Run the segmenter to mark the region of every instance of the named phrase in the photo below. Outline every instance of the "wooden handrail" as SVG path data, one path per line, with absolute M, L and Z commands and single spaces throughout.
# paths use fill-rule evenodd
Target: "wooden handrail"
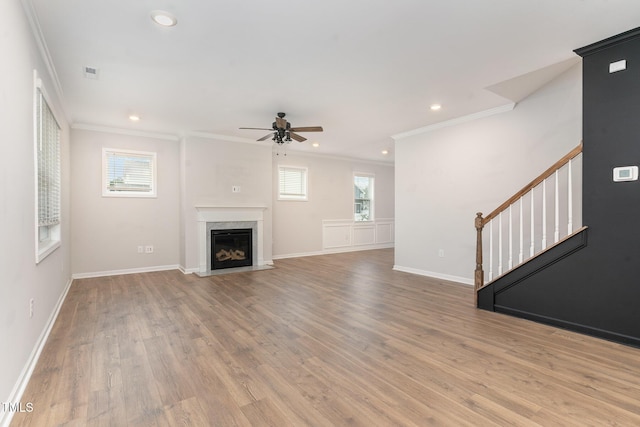
M 582 142 L 557 162 L 528 184 L 503 203 L 497 208 L 485 217 L 483 219 L 483 225 L 485 225 L 494 218 L 498 216 L 504 210 L 546 179 L 552 175 L 555 171 L 559 169 L 582 152 L 583 145 Z
M 476 291 L 484 286 L 483 256 L 482 249 L 482 234 L 484 226 L 499 215 L 509 207 L 545 180 L 554 174 L 555 172 L 568 163 L 582 152 L 583 146 L 582 141 L 580 144 L 515 194 L 484 218 L 480 212 L 477 213 L 474 224 L 477 232 L 476 257 L 476 265 L 474 277 L 474 287 Z M 477 306 L 477 292 L 475 292 L 476 304 Z

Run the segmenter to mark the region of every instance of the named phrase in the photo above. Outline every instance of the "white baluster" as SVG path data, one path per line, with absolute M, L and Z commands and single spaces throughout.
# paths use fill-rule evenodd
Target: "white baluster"
M 573 231 L 573 191 L 572 168 L 572 164 L 573 158 L 568 163 L 568 218 L 568 222 L 567 235 L 570 235 Z
M 493 278 L 493 220 L 491 220 L 489 226 L 489 234 L 490 232 L 489 241 L 489 280 L 490 282 Z
M 503 259 L 502 252 L 502 248 L 503 244 L 502 239 L 502 211 L 499 215 L 499 225 L 498 240 L 499 238 L 498 247 L 498 275 L 501 275 L 503 270 L 502 269 L 502 257 Z
M 541 248 L 542 250 L 546 249 L 547 245 L 547 225 L 546 216 L 547 218 L 546 211 L 546 179 L 544 179 L 542 183 L 542 221 L 542 239 Z
M 555 202 L 554 213 L 554 243 L 557 243 L 559 240 L 559 234 L 560 230 L 559 217 L 559 173 L 557 169 L 554 174 L 555 176 L 555 197 L 554 204 Z
M 520 199 L 519 221 L 519 253 L 518 262 L 519 264 L 523 262 L 523 199 L 524 195 Z
M 510 271 L 513 267 L 513 244 L 512 239 L 513 241 L 512 222 L 512 208 L 513 204 L 512 203 L 509 207 L 509 216 L 508 221 L 509 219 L 508 226 L 509 224 L 508 237 L 509 239 L 508 244 L 508 248 L 509 252 L 508 257 L 508 268 Z
M 529 256 L 532 257 L 534 256 L 535 248 L 535 235 L 534 212 L 534 192 L 533 188 L 530 192 L 531 203 L 530 210 L 530 245 Z

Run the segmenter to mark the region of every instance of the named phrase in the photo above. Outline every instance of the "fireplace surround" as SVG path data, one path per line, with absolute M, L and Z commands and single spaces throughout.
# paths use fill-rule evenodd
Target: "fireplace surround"
M 211 231 L 216 230 L 252 228 L 252 267 L 266 266 L 264 259 L 264 211 L 268 208 L 264 206 L 231 206 L 209 205 L 196 205 L 197 219 L 198 251 L 198 274 L 205 275 L 213 271 L 211 263 Z

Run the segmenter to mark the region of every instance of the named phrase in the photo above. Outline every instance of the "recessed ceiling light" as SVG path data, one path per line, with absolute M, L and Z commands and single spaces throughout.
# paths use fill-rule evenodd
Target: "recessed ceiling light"
M 131 114 L 133 115 L 129 115 L 129 119 L 134 122 L 136 122 L 140 121 L 140 117 L 137 115 Z
M 159 25 L 167 27 L 175 26 L 177 23 L 177 19 L 170 13 L 166 11 L 160 10 L 152 11 L 151 16 L 152 20 Z
M 385 149 L 386 150 L 382 150 L 381 152 L 383 155 L 387 155 L 389 152 L 389 151 Z
M 315 142 L 311 144 L 313 145 L 312 146 L 315 148 L 319 147 L 320 144 L 316 142 Z
M 440 104 L 432 104 L 430 107 L 431 110 L 433 111 L 437 111 L 441 109 L 442 108 Z

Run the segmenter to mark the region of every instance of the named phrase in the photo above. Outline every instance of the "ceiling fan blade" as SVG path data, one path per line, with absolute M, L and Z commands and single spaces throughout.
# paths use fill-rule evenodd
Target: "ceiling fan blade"
M 267 128 L 262 128 L 246 127 L 241 127 L 238 129 L 242 129 L 257 130 L 265 130 L 270 131 L 273 129 Z
M 299 142 L 302 142 L 306 140 L 306 138 L 302 137 L 302 136 L 295 133 L 294 132 L 290 132 L 289 134 L 291 138 L 292 138 Z
M 299 132 L 322 132 L 323 128 L 320 126 L 312 126 L 308 127 L 295 127 L 290 129 L 290 131 Z
M 270 133 L 261 138 L 256 141 L 263 141 L 273 137 L 273 133 Z

